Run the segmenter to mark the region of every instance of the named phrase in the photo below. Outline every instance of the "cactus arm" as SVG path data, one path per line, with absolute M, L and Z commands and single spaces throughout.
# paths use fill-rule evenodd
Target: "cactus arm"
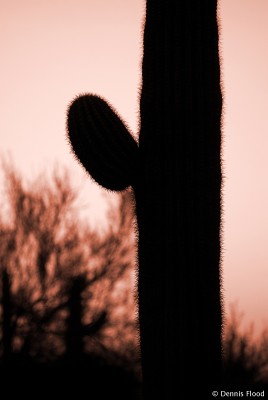
M 95 181 L 108 190 L 122 190 L 134 183 L 137 170 L 138 160 L 138 146 L 123 122 L 117 114 L 105 100 L 98 96 L 89 94 L 77 97 L 71 104 L 68 110 L 67 128 L 69 141 L 76 156 Z

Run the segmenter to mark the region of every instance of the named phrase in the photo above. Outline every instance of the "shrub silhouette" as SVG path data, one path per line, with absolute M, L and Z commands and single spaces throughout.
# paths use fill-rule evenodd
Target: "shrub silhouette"
M 105 100 L 92 94 L 78 96 L 69 107 L 67 125 L 70 143 L 77 158 L 93 178 L 108 190 L 122 190 L 131 185 L 134 189 L 138 227 L 139 265 L 138 290 L 140 333 L 144 399 L 160 398 L 164 399 L 187 398 L 189 394 L 189 382 L 195 382 L 191 395 L 206 395 L 221 379 L 221 341 L 222 325 L 220 271 L 221 187 L 221 111 L 222 103 L 218 46 L 217 1 L 173 1 L 147 0 L 142 71 L 142 88 L 140 100 L 140 128 L 138 145 L 115 110 Z
M 114 393 L 121 398 L 132 398 L 138 389 L 139 357 L 136 339 L 137 323 L 136 325 L 134 294 L 122 288 L 122 284 L 133 279 L 134 239 L 130 233 L 133 216 L 129 205 L 129 193 L 119 196 L 117 206 L 109 211 L 107 230 L 100 233 L 79 221 L 74 202 L 77 196 L 66 174 L 55 173 L 49 181 L 43 176 L 27 185 L 11 165 L 7 165 L 6 172 L 8 214 L 0 213 L 0 375 L 1 387 L 4 391 L 4 383 L 13 380 L 21 383 L 11 388 L 19 395 L 25 394 L 37 397 L 36 386 L 40 386 L 43 394 L 50 395 L 52 391 L 60 396 L 64 396 L 72 392 L 80 397 L 89 389 L 107 396 Z M 117 320 L 118 309 L 121 310 L 121 321 Z M 36 382 L 33 389 L 31 381 Z
M 262 333 L 256 338 L 253 337 L 254 330 L 252 325 L 247 329 L 242 330 L 241 323 L 243 315 L 232 304 L 230 316 L 226 323 L 224 334 L 223 346 L 224 350 L 224 368 L 223 381 L 226 387 L 241 388 L 258 387 L 262 389 L 268 387 L 268 332 L 265 328 Z

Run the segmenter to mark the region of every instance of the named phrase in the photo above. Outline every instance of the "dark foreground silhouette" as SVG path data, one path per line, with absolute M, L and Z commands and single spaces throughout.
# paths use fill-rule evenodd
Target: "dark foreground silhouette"
M 135 400 L 139 399 L 140 383 L 137 377 L 125 367 L 108 364 L 106 360 L 89 357 L 85 356 L 83 359 L 71 362 L 63 359 L 53 363 L 35 363 L 22 359 L 14 360 L 10 366 L 1 366 L 0 371 L 1 399 L 3 392 L 7 393 L 9 397 L 21 398 L 23 396 L 34 399 L 41 398 L 57 398 L 62 399 L 67 395 L 77 400 L 84 399 L 102 399 Z
M 15 396 L 19 398 L 24 397 L 28 399 L 45 398 L 57 398 L 61 399 L 67 396 L 78 400 L 87 399 L 96 400 L 100 399 L 137 400 L 142 400 L 142 383 L 139 375 L 132 372 L 131 365 L 127 366 L 112 364 L 100 357 L 91 355 L 84 355 L 78 360 L 68 360 L 64 357 L 52 363 L 45 362 L 41 363 L 26 357 L 14 356 L 9 365 L 0 366 L 1 399 L 3 393 L 8 393 L 9 397 Z M 264 392 L 264 399 L 268 396 L 268 374 L 260 376 L 263 367 L 268 367 L 268 358 L 265 364 L 257 363 L 256 359 L 260 357 L 260 353 L 251 354 L 252 359 L 242 356 L 243 351 L 240 347 L 240 353 L 233 352 L 226 361 L 221 383 L 205 393 L 200 391 L 201 398 L 205 394 L 207 399 L 213 398 L 212 394 L 213 390 L 228 392 L 243 392 L 245 397 L 245 391 Z M 189 382 L 189 395 L 183 396 L 181 400 L 191 400 L 192 396 L 190 388 L 203 377 L 201 364 L 200 376 L 196 377 L 192 376 Z M 235 340 L 243 340 L 242 337 L 236 337 Z M 233 345 L 233 342 L 226 345 Z

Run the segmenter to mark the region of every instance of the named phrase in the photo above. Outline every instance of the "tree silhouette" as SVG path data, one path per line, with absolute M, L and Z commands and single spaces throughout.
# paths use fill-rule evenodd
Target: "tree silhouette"
M 267 328 L 257 337 L 253 338 L 254 326 L 250 325 L 247 330 L 241 330 L 241 323 L 244 314 L 238 312 L 237 308 L 232 304 L 230 316 L 225 326 L 224 333 L 223 347 L 224 351 L 224 369 L 223 380 L 226 387 L 239 388 L 247 389 L 250 387 L 262 389 L 267 388 L 268 384 L 268 333 Z
M 206 396 L 221 382 L 222 348 L 221 342 L 222 324 L 220 270 L 221 246 L 221 112 L 222 102 L 218 45 L 217 1 L 173 1 L 147 0 L 142 71 L 142 88 L 140 100 L 140 132 L 138 145 L 111 105 L 97 95 L 79 95 L 69 107 L 67 124 L 69 141 L 77 158 L 96 181 L 109 190 L 122 190 L 131 185 L 135 193 L 139 241 L 139 270 L 138 287 L 140 332 L 144 399 L 163 398 L 187 398 L 189 394 L 189 381 L 195 383 L 191 388 L 191 396 Z
M 2 310 L 3 330 L 2 334 L 3 348 L 3 352 L 2 356 L 4 365 L 8 365 L 11 360 L 12 348 L 12 344 L 11 339 L 13 335 L 12 312 L 11 288 L 11 284 L 10 280 L 9 275 L 5 268 L 2 272 Z
M 120 393 L 120 384 L 126 396 L 131 398 L 128 391 L 131 385 L 134 395 L 138 381 L 139 363 L 134 287 L 132 293 L 125 282 L 133 281 L 135 276 L 134 263 L 135 245 L 133 232 L 133 216 L 130 195 L 127 191 L 118 198 L 117 205 L 109 210 L 107 229 L 98 232 L 79 220 L 76 204 L 78 197 L 67 172 L 61 173 L 55 172 L 50 179 L 42 175 L 28 184 L 11 165 L 4 165 L 6 183 L 8 212 L 0 214 L 0 277 L 0 325 L 1 331 L 0 378 L 9 373 L 9 379 L 26 377 L 32 374 L 41 386 L 54 387 L 67 393 L 76 386 L 82 391 L 89 383 L 92 388 L 99 385 L 100 379 L 106 379 L 107 383 L 101 390 L 106 393 L 112 387 Z

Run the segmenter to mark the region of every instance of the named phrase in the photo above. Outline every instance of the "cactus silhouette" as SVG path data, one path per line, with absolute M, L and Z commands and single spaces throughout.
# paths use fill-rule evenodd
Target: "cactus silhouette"
M 122 190 L 131 185 L 135 192 L 137 221 L 139 233 L 138 246 L 139 257 L 138 288 L 140 335 L 144 399 L 186 399 L 198 394 L 206 394 L 215 388 L 221 377 L 221 343 L 222 321 L 221 278 L 221 192 L 222 180 L 221 157 L 221 123 L 222 101 L 220 74 L 217 0 L 200 0 L 174 1 L 147 0 L 143 43 L 142 88 L 140 99 L 140 123 L 139 144 L 135 141 L 117 114 L 104 99 L 91 94 L 78 96 L 69 107 L 67 126 L 70 142 L 76 156 L 92 177 L 100 184 L 109 190 Z

